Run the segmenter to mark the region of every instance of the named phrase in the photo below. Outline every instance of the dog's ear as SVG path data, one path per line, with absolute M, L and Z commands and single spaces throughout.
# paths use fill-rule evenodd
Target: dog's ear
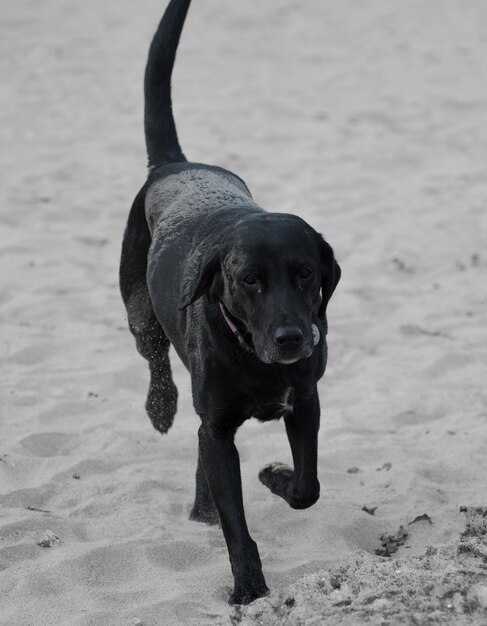
M 324 320 L 327 305 L 341 277 L 341 269 L 334 257 L 333 251 L 330 245 L 320 235 L 321 261 L 321 265 L 322 277 L 321 281 L 322 299 L 318 313 L 319 318 Z
M 181 310 L 185 309 L 206 293 L 211 303 L 222 297 L 223 285 L 219 252 L 213 248 L 205 254 L 194 252 L 189 261 L 187 270 L 183 279 L 182 291 L 179 309 Z

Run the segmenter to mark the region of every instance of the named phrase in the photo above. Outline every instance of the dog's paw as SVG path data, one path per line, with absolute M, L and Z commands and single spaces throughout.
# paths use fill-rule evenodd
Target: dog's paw
M 236 583 L 235 589 L 230 596 L 228 603 L 231 605 L 238 605 L 242 604 L 245 605 L 250 603 L 259 598 L 267 596 L 270 592 L 266 584 L 263 576 L 261 572 L 259 572 L 255 580 L 249 581 L 242 585 L 237 585 Z
M 293 477 L 293 469 L 284 463 L 275 462 L 266 466 L 260 471 L 258 476 L 261 483 L 271 490 L 271 492 L 282 497 L 287 493 L 287 489 Z
M 177 399 L 178 395 L 176 387 L 172 384 L 167 386 L 157 385 L 151 382 L 145 406 L 147 413 L 155 429 L 163 434 L 167 433 L 173 422 L 177 407 Z

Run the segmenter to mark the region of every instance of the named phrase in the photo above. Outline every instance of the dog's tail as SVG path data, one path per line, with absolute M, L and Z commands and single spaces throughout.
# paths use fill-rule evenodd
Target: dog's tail
M 176 128 L 172 111 L 171 92 L 171 77 L 177 49 L 180 37 L 191 0 L 170 0 L 152 41 L 150 48 L 145 72 L 144 89 L 145 101 L 144 124 L 149 169 L 165 163 L 186 161 L 178 140 Z

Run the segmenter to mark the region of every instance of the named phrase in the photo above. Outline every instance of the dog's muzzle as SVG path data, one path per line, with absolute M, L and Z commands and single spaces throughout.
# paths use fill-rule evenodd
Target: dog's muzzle
M 273 340 L 273 344 L 265 350 L 265 356 L 263 360 L 270 363 L 275 362 L 282 364 L 292 364 L 304 358 L 309 358 L 320 341 L 320 332 L 316 324 L 311 324 L 311 338 L 308 330 L 306 338 L 305 333 L 299 325 L 279 326 L 274 333 Z
M 274 334 L 273 349 L 267 350 L 261 359 L 264 362 L 269 363 L 292 364 L 304 358 L 309 358 L 313 351 L 320 341 L 321 335 L 316 323 L 311 326 L 313 349 L 303 347 L 305 340 L 303 330 L 296 325 L 278 327 Z M 248 337 L 243 336 L 248 333 L 242 333 L 233 321 L 228 311 L 220 300 L 219 305 L 222 316 L 228 327 L 244 349 L 254 352 L 256 347 L 250 344 Z

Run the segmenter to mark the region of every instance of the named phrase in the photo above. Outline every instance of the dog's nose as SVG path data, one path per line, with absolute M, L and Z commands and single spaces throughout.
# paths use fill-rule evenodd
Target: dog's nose
M 274 340 L 276 344 L 280 347 L 285 348 L 295 348 L 302 344 L 304 337 L 302 330 L 297 326 L 282 326 L 277 328 L 274 335 Z

